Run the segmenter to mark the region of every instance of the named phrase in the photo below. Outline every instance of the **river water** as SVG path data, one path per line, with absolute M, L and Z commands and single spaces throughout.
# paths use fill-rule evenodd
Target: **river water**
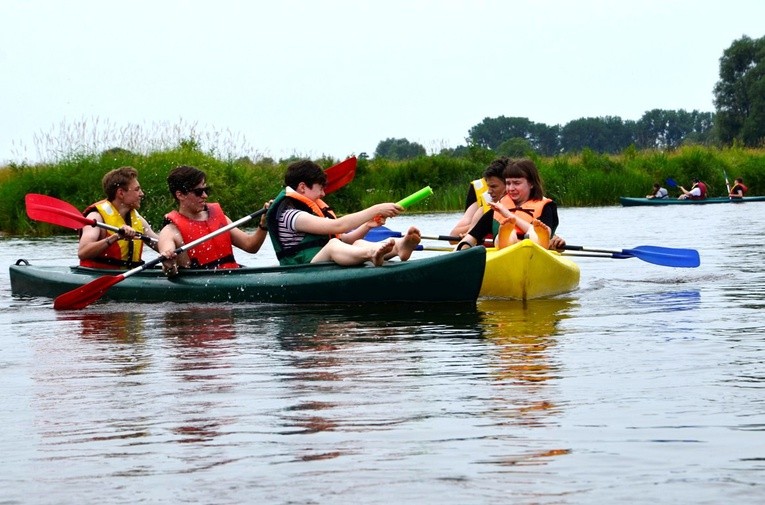
M 702 265 L 695 269 L 667 268 L 636 259 L 575 258 L 581 268 L 581 289 L 562 297 L 525 302 L 479 300 L 474 310 L 417 306 L 297 307 L 267 305 L 143 304 L 97 303 L 81 311 L 55 312 L 49 299 L 13 299 L 6 267 L 20 257 L 35 263 L 71 264 L 76 247 L 73 237 L 0 240 L 0 385 L 3 408 L 0 412 L 0 504 L 55 503 L 442 503 L 600 504 L 628 503 L 759 504 L 765 502 L 765 279 L 765 203 L 682 207 L 561 209 L 561 233 L 571 244 L 611 249 L 651 245 L 699 249 Z M 388 227 L 402 231 L 414 223 L 428 235 L 447 234 L 457 214 L 403 216 L 389 221 Z M 269 247 L 254 256 L 239 252 L 238 261 L 252 266 L 276 263 Z

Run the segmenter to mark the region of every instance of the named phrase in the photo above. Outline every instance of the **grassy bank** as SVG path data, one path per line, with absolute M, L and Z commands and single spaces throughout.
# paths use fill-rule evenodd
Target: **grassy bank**
M 166 177 L 170 170 L 180 164 L 194 165 L 206 172 L 215 192 L 211 199 L 220 203 L 233 220 L 253 212 L 281 189 L 284 171 L 290 160 L 277 163 L 267 159 L 254 163 L 247 159 L 223 160 L 201 151 L 194 142 L 182 142 L 178 147 L 141 155 L 118 149 L 94 155 L 78 155 L 39 165 L 13 165 L 0 169 L 0 232 L 12 235 L 43 235 L 72 232 L 65 229 L 30 221 L 25 214 L 24 197 L 27 193 L 43 193 L 68 202 L 80 209 L 102 198 L 101 177 L 109 170 L 125 165 L 136 166 L 146 196 L 140 211 L 155 228 L 161 225 L 163 215 L 173 208 L 174 203 L 167 190 Z M 722 150 L 692 146 L 671 153 L 628 150 L 620 156 L 608 156 L 586 151 L 580 155 L 535 159 L 543 177 L 546 193 L 563 207 L 618 205 L 618 196 L 644 196 L 655 182 L 664 183 L 669 177 L 688 187 L 696 176 L 709 184 L 711 196 L 726 196 L 725 172 L 732 185 L 734 177 L 743 177 L 752 195 L 765 192 L 765 150 L 731 148 Z M 491 151 L 475 149 L 465 158 L 430 156 L 399 162 L 382 159 L 360 160 L 355 181 L 328 198 L 339 213 L 352 212 L 375 203 L 397 200 L 427 185 L 434 189 L 434 195 L 413 208 L 413 212 L 459 211 L 463 208 L 467 184 L 480 175 L 484 168 L 495 156 Z M 327 167 L 341 160 L 319 159 L 318 164 Z M 678 195 L 678 190 L 667 187 L 672 195 Z

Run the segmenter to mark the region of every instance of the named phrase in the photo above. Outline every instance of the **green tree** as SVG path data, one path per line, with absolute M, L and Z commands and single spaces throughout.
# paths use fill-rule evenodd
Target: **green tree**
M 424 147 L 418 143 L 409 141 L 405 138 L 399 139 L 389 138 L 379 142 L 374 154 L 377 157 L 392 160 L 404 160 L 411 159 L 426 155 L 426 151 Z
M 580 152 L 586 148 L 598 153 L 619 153 L 634 142 L 634 122 L 630 121 L 624 122 L 618 115 L 594 118 L 581 118 L 570 122 L 561 128 L 560 141 L 561 149 L 568 153 Z
M 714 87 L 715 104 L 717 112 L 717 128 L 720 141 L 727 146 L 736 141 L 752 147 L 760 145 L 765 139 L 765 37 L 758 39 L 743 36 L 726 49 L 720 59 L 720 79 Z

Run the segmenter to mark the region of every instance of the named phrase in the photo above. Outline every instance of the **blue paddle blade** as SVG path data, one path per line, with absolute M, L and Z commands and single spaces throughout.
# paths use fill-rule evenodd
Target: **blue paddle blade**
M 639 246 L 633 249 L 624 249 L 621 253 L 633 256 L 650 263 L 665 266 L 687 268 L 694 268 L 700 266 L 700 257 L 698 251 L 691 249 L 670 248 L 653 246 Z
M 398 238 L 403 236 L 400 232 L 394 231 L 384 226 L 380 226 L 375 228 L 370 229 L 365 236 L 364 239 L 372 242 L 376 242 L 388 239 L 389 238 Z
M 675 188 L 679 186 L 678 185 L 676 181 L 672 178 L 667 178 L 666 180 L 666 184 L 671 187 Z

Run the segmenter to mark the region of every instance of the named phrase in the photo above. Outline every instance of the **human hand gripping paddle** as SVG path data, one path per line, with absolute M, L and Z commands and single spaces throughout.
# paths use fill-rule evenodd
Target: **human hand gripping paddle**
M 166 259 L 163 255 L 158 257 L 136 268 L 114 276 L 108 275 L 100 277 L 80 287 L 63 294 L 54 299 L 54 310 L 71 310 L 84 308 L 97 300 L 112 286 L 133 275 L 156 265 Z M 326 170 L 328 182 L 325 188 L 325 193 L 335 191 L 351 181 L 355 173 L 356 165 L 356 158 L 351 158 Z M 268 209 L 262 208 L 251 214 L 229 224 L 211 233 L 175 249 L 174 253 L 179 254 L 243 224 L 248 221 L 265 213 Z
M 633 249 L 611 250 L 587 248 L 582 246 L 566 245 L 563 250 L 599 253 L 596 257 L 619 259 L 637 258 L 653 264 L 671 267 L 692 268 L 700 266 L 699 253 L 693 249 L 686 249 L 649 246 L 640 246 Z M 378 241 L 393 237 L 402 237 L 401 233 L 382 226 L 370 230 L 366 238 L 371 241 Z M 462 239 L 460 237 L 439 235 L 430 236 L 422 234 L 421 238 L 434 240 L 457 241 Z
M 89 219 L 85 217 L 79 212 L 77 208 L 65 201 L 46 195 L 30 193 L 25 196 L 26 212 L 29 218 L 36 221 L 40 221 L 76 230 L 88 225 L 105 229 L 123 235 L 124 233 L 122 229 L 93 219 Z M 147 243 L 154 244 L 158 241 L 154 238 L 136 232 L 136 237 Z

